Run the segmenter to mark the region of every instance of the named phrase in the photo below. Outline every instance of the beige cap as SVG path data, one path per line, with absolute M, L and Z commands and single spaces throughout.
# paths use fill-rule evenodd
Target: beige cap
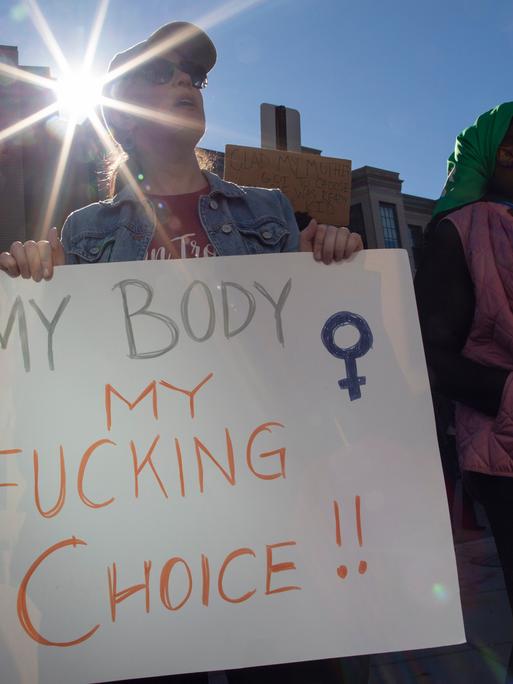
M 191 22 L 173 21 L 162 26 L 155 31 L 145 40 L 136 44 L 124 51 L 117 53 L 110 62 L 108 70 L 110 72 L 142 54 L 150 48 L 160 43 L 164 44 L 169 40 L 168 49 L 175 49 L 181 53 L 185 59 L 199 65 L 209 72 L 215 64 L 217 57 L 215 46 L 205 32 Z

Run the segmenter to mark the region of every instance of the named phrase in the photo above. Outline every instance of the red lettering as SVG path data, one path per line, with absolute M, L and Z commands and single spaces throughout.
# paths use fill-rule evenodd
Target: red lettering
M 227 453 L 228 471 L 224 469 L 202 442 L 196 437 L 194 437 L 194 442 L 197 461 L 200 490 L 202 494 L 204 491 L 204 478 L 202 456 L 202 452 L 207 455 L 223 474 L 227 481 L 232 485 L 236 485 L 235 476 L 235 468 L 233 447 L 230 435 L 229 430 L 225 429 Z
M 85 541 L 73 537 L 64 540 L 55 544 L 42 553 L 32 564 L 22 580 L 18 593 L 17 602 L 17 611 L 19 620 L 23 628 L 31 639 L 43 645 L 61 647 L 68 647 L 76 645 L 89 639 L 99 629 L 100 623 L 80 637 L 71 641 L 63 642 L 56 642 L 48 640 L 39 632 L 35 628 L 30 618 L 27 605 L 27 591 L 30 580 L 36 571 L 46 558 L 59 549 L 71 546 L 75 548 L 79 545 L 87 545 Z
M 285 586 L 271 589 L 271 579 L 272 575 L 277 573 L 296 569 L 294 562 L 286 562 L 275 564 L 273 562 L 273 549 L 288 546 L 296 545 L 296 541 L 289 541 L 271 545 L 266 545 L 267 568 L 266 577 L 266 595 L 288 591 L 302 589 L 298 586 Z
M 160 595 L 163 605 L 169 610 L 176 611 L 185 605 L 191 594 L 193 585 L 192 574 L 189 566 L 183 558 L 175 557 L 168 560 L 164 565 L 162 569 L 160 581 Z M 179 563 L 183 564 L 186 570 L 188 578 L 188 589 L 184 598 L 175 606 L 172 605 L 169 595 L 169 582 L 172 569 Z
M 148 394 L 152 393 L 152 405 L 154 418 L 158 421 L 158 409 L 156 385 L 156 381 L 153 381 L 144 389 L 134 402 L 129 401 L 110 384 L 105 384 L 105 404 L 107 428 L 110 432 L 112 424 L 112 415 L 111 396 L 113 394 L 124 402 L 128 406 L 130 411 L 132 411 L 138 403 L 144 399 Z
M 267 452 L 263 452 L 260 454 L 260 458 L 267 458 L 273 456 L 279 455 L 280 465 L 280 471 L 275 473 L 267 474 L 257 472 L 254 467 L 252 461 L 252 452 L 253 444 L 258 434 L 265 431 L 271 433 L 270 426 L 279 427 L 283 428 L 284 427 L 281 423 L 275 422 L 268 422 L 259 426 L 252 432 L 248 441 L 246 455 L 247 463 L 249 468 L 254 475 L 265 480 L 272 480 L 281 477 L 286 478 L 285 467 L 286 448 L 281 448 Z
M 166 388 L 182 393 L 189 397 L 189 405 L 190 415 L 194 420 L 195 414 L 195 406 L 194 402 L 196 393 L 213 377 L 213 373 L 211 372 L 195 387 L 191 391 L 180 388 L 169 383 L 163 380 L 161 380 L 159 384 Z
M 78 493 L 81 500 L 88 506 L 95 509 L 104 507 L 109 505 L 116 499 L 112 496 L 110 499 L 100 503 L 95 503 L 84 494 L 83 487 L 83 482 L 86 468 L 90 458 L 96 449 L 106 444 L 117 446 L 113 441 L 106 439 L 100 439 L 92 444 L 86 451 L 82 457 L 79 468 L 77 482 Z
M 160 435 L 157 435 L 154 440 L 149 450 L 140 465 L 138 464 L 136 447 L 133 441 L 130 441 L 130 447 L 132 452 L 135 482 L 135 497 L 138 498 L 139 494 L 139 475 L 145 466 L 149 465 L 158 483 L 161 490 L 166 498 L 168 498 L 168 494 L 157 472 L 152 460 L 152 456 L 154 449 L 160 438 Z
M 116 606 L 127 599 L 131 596 L 141 591 L 145 591 L 145 604 L 146 612 L 149 613 L 150 609 L 150 573 L 152 564 L 151 561 L 144 561 L 144 583 L 133 585 L 121 591 L 117 590 L 117 573 L 116 562 L 112 566 L 112 572 L 110 567 L 107 569 L 109 586 L 109 595 L 112 621 L 116 622 Z
M 236 598 L 230 597 L 225 593 L 223 586 L 224 576 L 229 564 L 235 559 L 243 555 L 249 555 L 256 558 L 255 552 L 251 549 L 247 548 L 240 548 L 229 554 L 224 561 L 221 567 L 218 578 L 218 590 L 221 597 L 226 601 L 232 603 L 240 603 L 249 599 L 257 591 L 254 589 L 241 596 Z
M 50 518 L 56 516 L 60 511 L 65 503 L 66 491 L 66 475 L 63 446 L 60 446 L 60 484 L 59 495 L 57 501 L 53 507 L 46 511 L 43 510 L 41 505 L 39 493 L 39 466 L 38 451 L 34 448 L 33 457 L 34 481 L 34 495 L 36 507 L 41 515 L 46 518 Z

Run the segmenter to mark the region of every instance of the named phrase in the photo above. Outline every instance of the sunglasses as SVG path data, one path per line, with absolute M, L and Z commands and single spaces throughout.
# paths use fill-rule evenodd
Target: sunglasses
M 177 70 L 190 75 L 193 87 L 200 89 L 207 87 L 207 74 L 204 68 L 192 62 L 184 60 L 179 63 L 175 63 L 169 60 L 162 58 L 157 58 L 144 64 L 133 72 L 153 84 L 160 85 L 168 83 L 172 80 Z

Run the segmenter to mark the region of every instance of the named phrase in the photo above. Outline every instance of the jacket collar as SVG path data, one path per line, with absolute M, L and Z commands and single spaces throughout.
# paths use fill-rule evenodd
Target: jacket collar
M 208 171 L 203 171 L 210 185 L 210 194 L 220 194 L 229 198 L 238 197 L 242 197 L 247 194 L 244 188 L 234 183 L 222 179 L 217 175 Z
M 242 197 L 247 194 L 244 188 L 236 184 L 222 179 L 214 173 L 209 171 L 202 171 L 207 179 L 210 187 L 210 196 L 219 194 L 229 198 Z M 138 202 L 139 199 L 135 190 L 128 184 L 111 199 L 103 200 L 100 204 L 115 207 L 126 201 Z

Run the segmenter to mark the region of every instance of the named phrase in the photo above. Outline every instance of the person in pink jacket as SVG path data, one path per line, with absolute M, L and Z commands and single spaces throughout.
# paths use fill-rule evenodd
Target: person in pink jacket
M 433 390 L 455 401 L 456 436 L 461 470 L 465 486 L 486 510 L 503 570 L 510 606 L 513 607 L 513 126 L 513 101 L 500 105 L 480 116 L 475 123 L 460 134 L 448 163 L 448 176 L 444 190 L 435 207 L 433 219 L 428 229 L 425 258 L 416 276 L 416 293 L 428 367 Z M 509 661 L 507 683 L 513 683 L 513 650 Z

